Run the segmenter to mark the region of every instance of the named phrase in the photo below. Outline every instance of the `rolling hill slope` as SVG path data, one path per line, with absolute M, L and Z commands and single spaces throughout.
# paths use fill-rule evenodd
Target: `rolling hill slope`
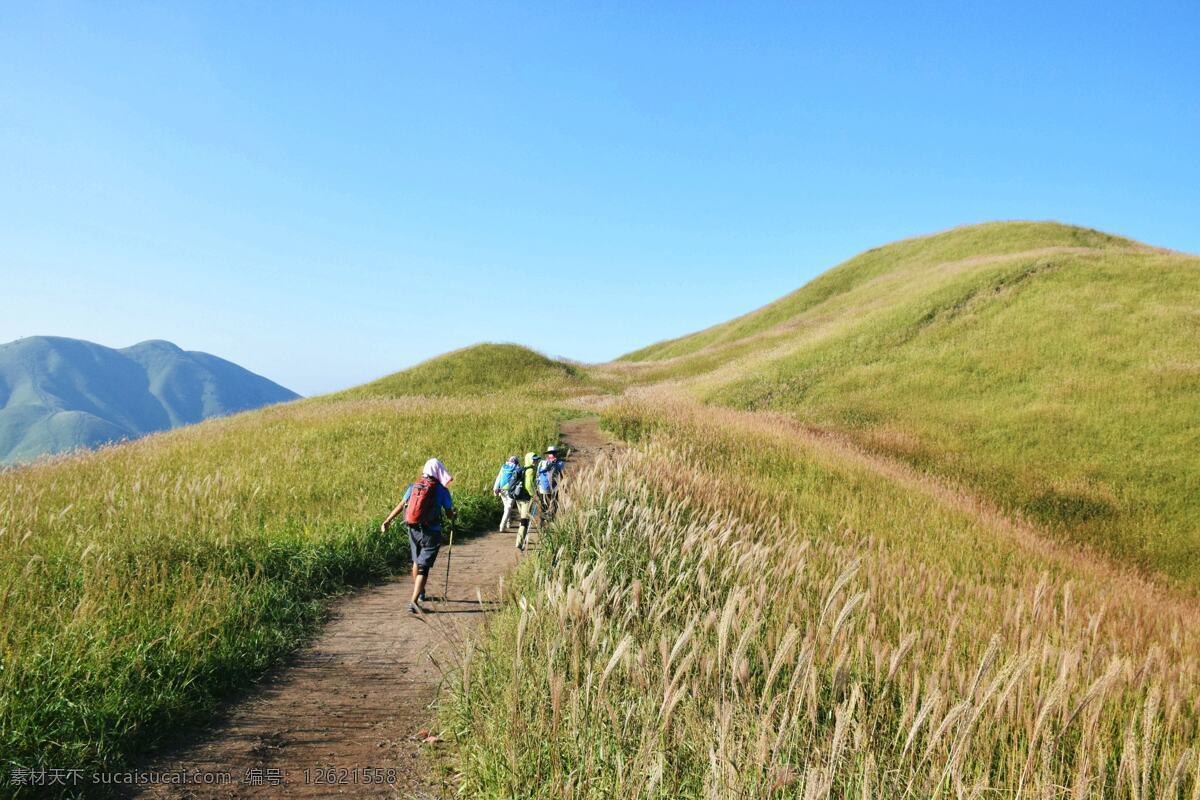
M 1060 534 L 1194 585 L 1200 580 L 1200 425 L 1200 259 L 1086 229 L 1053 223 L 980 224 L 870 250 L 820 276 L 790 296 L 721 326 L 634 352 L 608 368 L 632 382 L 679 381 L 704 401 L 749 410 L 784 412 L 805 424 L 849 439 L 858 445 L 948 478 Z
M 80 340 L 57 337 L 30 337 L 0 346 L 0 464 L 26 461 L 39 456 L 95 446 L 292 399 L 299 395 L 228 361 L 202 352 L 186 352 L 169 342 L 152 340 L 119 350 Z
M 390 397 L 419 396 L 442 397 L 491 395 L 516 391 L 558 394 L 587 388 L 587 375 L 583 369 L 564 362 L 552 359 L 520 345 L 483 343 L 441 355 L 404 370 L 334 396 L 385 396 Z
M 756 334 L 777 332 L 777 328 L 837 297 L 861 290 L 865 296 L 880 297 L 879 290 L 893 286 L 896 278 L 914 278 L 928 269 L 982 257 L 998 257 L 1052 248 L 1093 249 L 1143 247 L 1130 240 L 1093 230 L 1053 223 L 1023 222 L 996 222 L 962 227 L 934 235 L 908 239 L 871 249 L 822 274 L 791 294 L 762 308 L 700 332 L 648 346 L 623 356 L 619 360 L 636 361 L 658 360 L 695 353 L 706 347 L 737 341 Z

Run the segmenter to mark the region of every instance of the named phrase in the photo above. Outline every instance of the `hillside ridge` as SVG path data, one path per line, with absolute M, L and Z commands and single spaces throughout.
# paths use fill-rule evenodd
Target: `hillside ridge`
M 588 381 L 585 369 L 577 365 L 548 357 L 532 349 L 519 344 L 486 342 L 466 347 L 433 357 L 408 368 L 362 385 L 330 396 L 334 398 L 347 397 L 381 396 L 388 397 L 423 396 L 440 397 L 490 395 L 519 391 L 571 391 L 582 389 Z
M 992 256 L 1018 257 L 1022 254 L 1067 249 L 1083 252 L 1101 249 L 1126 249 L 1139 252 L 1170 252 L 1098 230 L 1053 222 L 998 221 L 959 226 L 934 233 L 910 237 L 867 249 L 816 276 L 799 288 L 780 298 L 732 319 L 689 334 L 661 341 L 619 356 L 617 361 L 641 362 L 697 353 L 708 344 L 733 343 L 755 333 L 762 333 L 843 293 L 861 287 L 862 283 L 901 270 L 925 249 L 933 251 L 930 263 L 951 264 Z M 887 269 L 872 269 L 881 262 Z

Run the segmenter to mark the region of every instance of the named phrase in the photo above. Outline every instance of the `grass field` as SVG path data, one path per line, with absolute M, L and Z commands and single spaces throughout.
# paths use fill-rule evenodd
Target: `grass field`
M 543 548 L 512 584 L 513 603 L 464 662 L 446 718 L 459 744 L 463 794 L 482 797 L 839 798 L 1200 798 L 1200 535 L 1200 430 L 1200 258 L 1158 250 L 1100 232 L 1046 223 L 998 223 L 964 228 L 870 250 L 764 309 L 688 337 L 654 345 L 592 370 L 593 381 L 626 388 L 626 398 L 605 411 L 607 423 L 632 449 L 579 481 Z
M 464 658 L 442 716 L 454 740 L 462 797 L 846 798 L 1200 798 L 1200 438 L 1200 260 L 1090 230 L 1046 223 L 991 223 L 897 243 L 862 254 L 774 304 L 710 330 L 646 348 L 611 364 L 582 368 L 512 345 L 476 345 L 347 392 L 228 418 L 90 454 L 0 474 L 0 766 L 113 767 L 172 728 L 207 716 L 215 701 L 296 646 L 322 615 L 322 598 L 402 566 L 402 540 L 377 534 L 377 524 L 430 453 L 448 461 L 467 526 L 482 520 L 497 459 L 551 439 L 567 403 L 604 408 L 606 426 L 631 446 L 572 482 L 564 513 L 509 585 L 514 603 L 493 617 L 484 637 Z
M 439 454 L 457 475 L 454 487 L 464 529 L 491 523 L 490 481 L 502 455 L 550 440 L 557 428 L 556 411 L 532 402 L 516 406 L 491 399 L 374 398 L 303 401 L 206 423 L 86 455 L 0 474 L 0 774 L 16 766 L 92 770 L 114 767 L 161 735 L 207 716 L 218 697 L 253 680 L 264 668 L 295 647 L 322 617 L 324 596 L 396 571 L 408 555 L 402 533 L 379 534 L 378 525 L 430 454 Z
M 780 411 L 805 424 L 840 435 L 860 446 L 954 481 L 1068 541 L 1083 542 L 1127 563 L 1168 576 L 1181 586 L 1200 590 L 1200 425 L 1200 258 L 1157 250 L 1099 232 L 1048 223 L 993 223 L 878 247 L 828 272 L 787 298 L 725 325 L 639 351 L 605 370 L 631 383 L 673 381 L 707 402 L 758 411 Z
M 448 720 L 459 742 L 464 796 L 585 798 L 1192 797 L 1200 790 L 1200 617 L 1193 606 L 1129 574 L 919 494 L 818 448 L 770 418 L 660 401 L 620 405 L 607 414 L 610 427 L 634 444 L 632 450 L 573 483 L 563 515 L 513 585 L 514 602 L 462 665 Z

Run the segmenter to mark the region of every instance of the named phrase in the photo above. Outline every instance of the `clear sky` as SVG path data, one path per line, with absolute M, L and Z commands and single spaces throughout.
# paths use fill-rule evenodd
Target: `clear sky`
M 0 342 L 38 333 L 79 337 L 118 347 L 155 337 L 229 358 L 307 395 L 351 385 L 477 340 L 518 341 L 555 355 L 595 361 L 715 323 L 769 302 L 858 251 L 899 238 L 993 218 L 1055 219 L 1108 230 L 1162 246 L 1200 253 L 1200 2 L 1175 3 L 512 3 L 18 2 L 0 4 Z

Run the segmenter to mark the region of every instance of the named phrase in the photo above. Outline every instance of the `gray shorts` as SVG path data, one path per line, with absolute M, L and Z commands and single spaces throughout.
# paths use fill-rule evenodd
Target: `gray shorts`
M 420 526 L 409 526 L 410 551 L 413 563 L 416 565 L 418 574 L 427 575 L 437 556 L 441 541 L 440 531 L 427 529 Z

